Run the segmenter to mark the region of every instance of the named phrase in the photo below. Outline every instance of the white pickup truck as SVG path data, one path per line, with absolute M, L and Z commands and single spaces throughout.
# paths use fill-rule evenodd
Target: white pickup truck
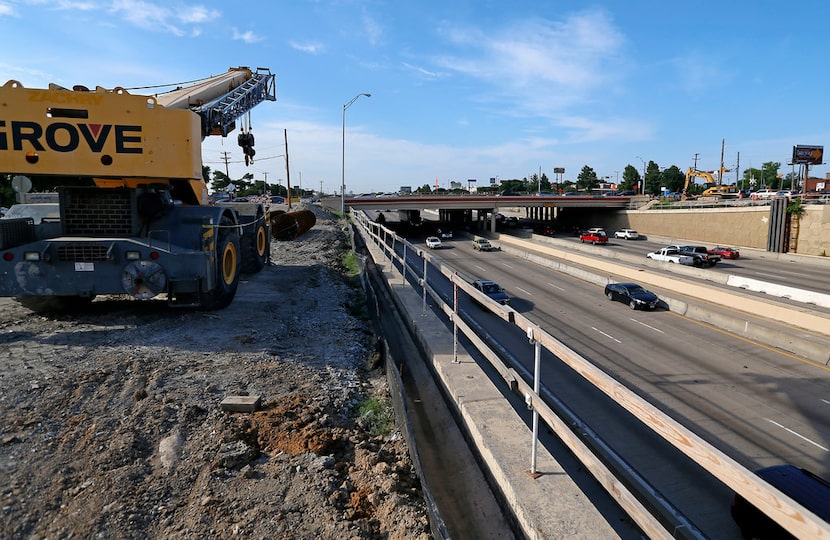
M 646 254 L 647 258 L 658 261 L 681 264 L 690 266 L 694 265 L 695 259 L 691 256 L 681 254 L 677 249 L 668 247 Z

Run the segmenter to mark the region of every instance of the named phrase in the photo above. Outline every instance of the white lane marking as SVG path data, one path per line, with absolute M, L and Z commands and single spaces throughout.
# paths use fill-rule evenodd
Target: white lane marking
M 813 445 L 825 451 L 830 451 L 829 449 L 814 441 L 776 422 L 768 418 L 764 419 L 776 426 L 792 434 Z
M 775 277 L 779 277 L 779 274 L 787 274 L 797 276 L 803 276 L 803 272 L 794 271 L 780 270 L 775 270 L 775 273 L 761 272 L 756 272 L 756 274 L 770 276 Z
M 516 289 L 524 293 L 529 296 L 532 296 L 532 294 L 528 291 L 520 287 L 516 287 Z
M 485 272 L 486 272 L 486 268 L 482 267 L 483 266 L 476 265 L 476 269 L 477 268 Z
M 512 268 L 510 269 L 514 268 L 509 264 L 502 262 L 502 265 L 508 268 Z
M 830 405 L 830 401 L 823 399 L 821 399 L 822 402 L 828 405 Z
M 637 320 L 633 318 L 629 319 L 636 323 L 644 326 L 650 329 L 660 333 L 662 334 L 665 333 L 665 332 L 657 328 Z
M 594 327 L 591 328 L 606 337 L 613 340 L 618 343 L 621 343 L 621 341 L 606 333 Z
M 561 291 L 564 291 L 565 289 L 553 283 L 548 282 L 547 285 L 548 285 L 557 289 Z

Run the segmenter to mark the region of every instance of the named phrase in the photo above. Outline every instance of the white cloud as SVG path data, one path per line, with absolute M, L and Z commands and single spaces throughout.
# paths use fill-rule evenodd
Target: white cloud
M 16 12 L 12 6 L 8 4 L 0 2 L 0 17 L 7 16 L 12 16 L 16 15 Z
M 221 18 L 221 11 L 205 8 L 201 6 L 179 5 L 172 9 L 140 0 L 115 0 L 106 11 L 119 16 L 126 21 L 140 28 L 147 30 L 168 32 L 176 36 L 193 35 L 198 35 L 200 30 L 192 28 L 188 31 L 186 27 L 209 22 Z
M 422 67 L 413 65 L 405 62 L 401 64 L 405 68 L 427 79 L 435 79 L 440 78 L 446 76 L 446 75 L 436 71 L 432 71 Z
M 363 30 L 371 44 L 375 46 L 383 35 L 383 30 L 380 24 L 372 17 L 364 13 L 362 20 L 363 26 Z
M 246 43 L 255 43 L 263 41 L 265 38 L 261 36 L 257 35 L 251 31 L 239 32 L 236 28 L 233 31 L 233 39 L 242 41 Z
M 290 41 L 289 46 L 296 50 L 316 55 L 323 53 L 325 49 L 324 45 L 317 42 L 299 43 L 294 41 Z
M 548 85 L 548 93 L 567 92 L 576 101 L 579 93 L 600 87 L 615 75 L 614 65 L 625 40 L 603 11 L 591 11 L 569 16 L 561 22 L 538 19 L 517 22 L 492 32 L 487 32 L 477 29 L 450 29 L 445 35 L 451 42 L 471 52 L 465 57 L 458 54 L 438 58 L 437 63 L 441 66 L 516 92 L 539 91 L 541 85 Z

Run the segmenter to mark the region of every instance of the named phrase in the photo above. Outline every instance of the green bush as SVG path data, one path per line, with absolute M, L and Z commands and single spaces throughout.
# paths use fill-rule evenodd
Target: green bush
M 390 433 L 394 427 L 395 423 L 394 418 L 394 413 L 390 399 L 387 397 L 370 396 L 361 402 L 358 408 L 358 421 L 367 428 L 373 436 L 384 436 Z

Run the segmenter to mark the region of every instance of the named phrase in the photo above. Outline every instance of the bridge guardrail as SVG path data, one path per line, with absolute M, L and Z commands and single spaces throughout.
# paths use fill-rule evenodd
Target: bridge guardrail
M 643 399 L 548 333 L 540 329 L 536 323 L 509 307 L 496 304 L 483 300 L 485 307 L 505 321 L 533 334 L 538 343 L 657 434 L 720 481 L 738 493 L 797 537 L 830 538 L 830 525 L 808 510 L 765 482 L 752 472 Z M 534 386 L 523 380 L 519 373 L 505 364 L 458 315 L 457 294 L 454 305 L 446 302 L 431 285 L 427 263 L 431 264 L 455 286 L 474 296 L 478 293 L 454 269 L 380 224 L 368 221 L 364 214 L 355 211 L 352 215 L 366 239 L 379 246 L 392 263 L 400 266 L 403 282 L 407 283 L 407 272 L 420 276 L 424 305 L 428 294 L 438 307 L 451 321 L 455 330 L 461 331 L 491 363 L 512 390 L 519 393 L 603 486 L 609 494 L 650 537 L 673 537 L 678 531 L 668 532 L 659 518 L 651 514 L 632 492 L 628 490 L 600 459 L 586 448 L 565 422 L 554 413 L 534 390 Z M 423 270 L 412 266 L 407 261 L 407 251 L 418 255 L 423 261 Z M 394 244 L 401 244 L 403 255 L 398 255 Z

